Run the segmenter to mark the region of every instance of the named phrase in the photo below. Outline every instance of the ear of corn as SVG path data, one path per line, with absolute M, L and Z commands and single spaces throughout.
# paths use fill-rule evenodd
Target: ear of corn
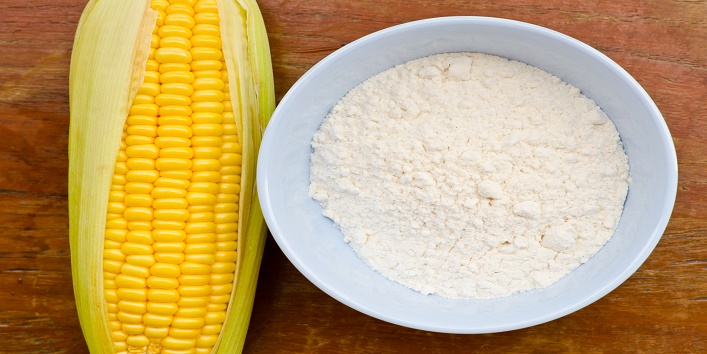
M 70 87 L 69 200 L 72 273 L 80 322 L 91 353 L 233 353 L 242 350 L 251 311 L 266 231 L 255 188 L 255 163 L 262 132 L 274 108 L 272 73 L 266 31 L 256 3 L 252 0 L 155 0 L 151 1 L 90 0 L 80 19 L 71 60 Z M 204 34 L 220 33 L 222 62 L 210 58 L 219 40 Z M 211 115 L 213 107 L 225 107 L 221 123 Z

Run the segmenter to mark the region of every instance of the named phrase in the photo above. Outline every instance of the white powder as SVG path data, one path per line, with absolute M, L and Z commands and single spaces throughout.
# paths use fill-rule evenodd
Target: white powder
M 323 213 L 337 224 L 347 241 L 365 263 L 384 276 L 424 294 L 435 294 L 449 298 L 495 298 L 550 285 L 592 257 L 611 237 L 619 219 L 628 188 L 628 163 L 617 131 L 605 114 L 576 88 L 539 69 L 518 62 L 484 54 L 460 53 L 431 56 L 405 63 L 373 77 L 350 91 L 332 110 L 314 136 L 312 144 L 310 195 L 323 206 Z

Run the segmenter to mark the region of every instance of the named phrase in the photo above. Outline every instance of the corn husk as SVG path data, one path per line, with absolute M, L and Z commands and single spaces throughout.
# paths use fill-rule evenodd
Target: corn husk
M 123 127 L 132 101 L 143 81 L 150 43 L 150 36 L 155 25 L 157 13 L 149 8 L 149 0 L 90 0 L 79 21 L 72 54 L 70 72 L 69 189 L 70 241 L 74 290 L 81 327 L 91 353 L 113 353 L 104 294 L 102 270 L 103 245 L 109 192 Z M 268 42 L 263 20 L 254 0 L 219 0 L 223 47 L 230 82 L 233 101 L 234 111 L 241 111 L 237 126 L 243 153 L 237 269 L 226 321 L 213 353 L 234 353 L 242 350 L 249 321 L 265 239 L 266 230 L 255 187 L 257 153 L 264 128 L 274 108 L 274 90 Z

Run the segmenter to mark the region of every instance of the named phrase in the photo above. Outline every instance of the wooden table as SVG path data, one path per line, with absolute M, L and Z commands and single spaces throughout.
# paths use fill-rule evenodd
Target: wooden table
M 311 0 L 305 1 L 263 0 L 259 1 L 269 31 L 278 100 L 307 69 L 334 50 L 368 33 L 407 21 L 446 15 L 471 15 L 501 17 L 529 22 L 560 31 L 595 47 L 624 67 L 649 93 L 662 112 L 673 135 L 680 163 L 679 189 L 672 219 L 659 245 L 640 269 L 618 289 L 586 308 L 552 322 L 527 329 L 488 335 L 450 335 L 414 330 L 392 325 L 356 312 L 319 291 L 289 263 L 272 239 L 268 239 L 253 315 L 245 351 L 249 353 L 372 353 L 527 352 L 550 353 L 586 352 L 595 353 L 707 353 L 707 139 L 707 106 L 707 3 L 703 0 L 514 0 L 498 1 L 436 0 Z M 74 30 L 86 0 L 0 0 L 0 226 L 0 353 L 86 353 L 75 310 L 70 275 L 67 206 L 68 71 Z

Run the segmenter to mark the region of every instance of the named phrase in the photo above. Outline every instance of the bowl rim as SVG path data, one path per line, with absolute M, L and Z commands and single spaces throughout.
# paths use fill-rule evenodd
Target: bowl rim
M 286 119 L 283 110 L 294 94 L 321 70 L 340 57 L 357 50 L 369 41 L 382 37 L 393 35 L 415 28 L 444 25 L 465 24 L 490 25 L 532 32 L 546 36 L 582 51 L 606 65 L 612 72 L 633 88 L 642 102 L 653 114 L 659 128 L 662 147 L 669 159 L 670 170 L 666 171 L 668 183 L 666 197 L 662 207 L 663 212 L 651 234 L 637 256 L 624 271 L 601 287 L 583 297 L 581 300 L 535 317 L 520 321 L 511 322 L 495 326 L 449 326 L 404 320 L 369 309 L 362 303 L 344 293 L 338 291 L 319 279 L 314 270 L 308 267 L 298 255 L 292 252 L 284 232 L 280 227 L 272 207 L 270 193 L 268 186 L 268 170 L 264 161 L 272 154 L 273 129 L 266 129 L 261 144 L 257 167 L 257 189 L 264 216 L 275 241 L 291 263 L 312 283 L 327 294 L 345 305 L 369 316 L 391 323 L 414 329 L 445 333 L 469 334 L 493 333 L 525 328 L 551 321 L 574 312 L 591 304 L 615 289 L 631 276 L 645 261 L 659 242 L 667 226 L 673 210 L 678 186 L 678 168 L 676 152 L 672 138 L 666 122 L 655 103 L 639 83 L 623 68 L 603 53 L 579 40 L 551 29 L 530 23 L 502 18 L 477 16 L 450 16 L 423 19 L 395 25 L 366 35 L 340 48 L 328 55 L 313 66 L 295 82 L 276 107 L 268 127 L 278 125 L 281 120 Z

